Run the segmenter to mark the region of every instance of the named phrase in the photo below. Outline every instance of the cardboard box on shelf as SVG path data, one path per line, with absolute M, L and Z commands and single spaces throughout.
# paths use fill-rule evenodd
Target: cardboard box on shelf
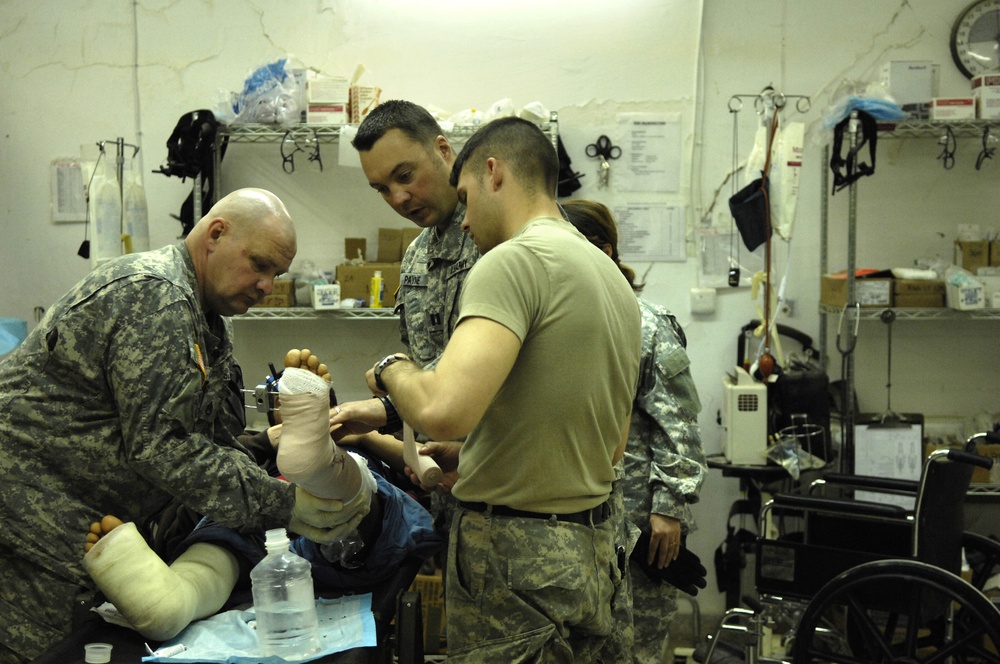
M 325 310 L 339 308 L 341 297 L 341 289 L 339 284 L 314 284 L 312 287 L 312 304 L 314 309 L 319 310 Z
M 946 301 L 949 308 L 957 310 L 974 310 L 986 308 L 983 286 L 978 284 L 974 285 L 962 285 L 958 286 L 951 284 L 947 284 L 946 289 Z
M 253 306 L 259 308 L 287 308 L 295 306 L 295 300 L 294 293 L 278 294 L 273 293 L 264 297 L 261 302 Z
M 993 74 L 991 75 L 980 75 L 972 78 L 972 85 L 973 97 L 975 101 L 976 117 L 982 119 L 995 119 L 1000 118 L 1000 75 Z
M 295 290 L 295 284 L 294 279 L 288 278 L 276 278 L 273 283 L 272 294 L 294 294 Z
M 893 307 L 893 280 L 886 278 L 856 278 L 855 283 L 855 295 L 860 307 Z M 847 287 L 847 279 L 845 273 L 822 275 L 820 301 L 823 305 L 842 307 L 846 305 Z
M 933 96 L 934 74 L 934 62 L 926 60 L 918 61 L 890 61 L 883 66 L 882 77 L 882 82 L 888 89 L 897 103 L 909 119 L 927 119 L 929 115 L 930 102 Z
M 985 267 L 989 265 L 990 251 L 989 242 L 985 240 L 976 240 L 974 241 L 955 241 L 955 257 L 954 262 L 970 272 L 975 273 L 979 267 Z
M 976 114 L 974 97 L 969 97 L 933 98 L 931 101 L 930 114 L 930 120 L 959 120 L 974 119 Z
M 993 302 L 997 302 L 1000 297 L 1000 276 L 994 275 L 987 275 L 977 274 L 975 279 L 983 285 L 983 295 L 985 308 L 998 308 Z
M 358 265 L 344 264 L 337 266 L 337 281 L 341 288 L 341 299 L 362 299 L 368 303 L 370 282 L 376 270 L 381 271 L 385 286 L 385 292 L 384 307 L 390 308 L 394 306 L 395 294 L 400 282 L 400 266 L 398 262 L 392 263 L 371 262 Z
M 944 281 L 912 279 L 895 279 L 893 283 L 894 292 L 893 301 L 893 307 L 912 308 L 941 308 L 945 306 L 945 286 Z
M 326 102 L 317 103 L 315 102 L 309 102 L 307 108 L 306 117 L 309 124 L 332 125 L 336 125 L 347 124 L 348 120 L 347 103 L 343 102 L 336 103 Z
M 353 124 L 359 124 L 374 107 L 378 105 L 381 92 L 381 88 L 376 86 L 352 85 L 349 90 L 349 100 L 350 122 Z
M 402 237 L 402 228 L 388 228 L 380 227 L 378 230 L 378 245 L 377 258 L 378 262 L 399 262 L 402 257 L 401 249 Z
M 309 77 L 306 82 L 307 98 L 310 103 L 339 103 L 346 106 L 349 99 L 349 80 L 345 77 L 337 77 L 316 75 Z
M 347 260 L 354 260 L 358 259 L 365 260 L 367 259 L 367 242 L 365 238 L 345 238 L 345 248 L 344 255 Z

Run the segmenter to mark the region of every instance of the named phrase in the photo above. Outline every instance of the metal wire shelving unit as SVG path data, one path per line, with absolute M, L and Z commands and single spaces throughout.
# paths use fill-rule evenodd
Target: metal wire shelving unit
M 399 319 L 392 308 L 349 308 L 316 310 L 309 307 L 274 308 L 270 307 L 253 307 L 244 314 L 233 317 L 233 320 L 273 320 L 277 321 L 302 320 L 341 319 L 352 320 L 376 320 Z

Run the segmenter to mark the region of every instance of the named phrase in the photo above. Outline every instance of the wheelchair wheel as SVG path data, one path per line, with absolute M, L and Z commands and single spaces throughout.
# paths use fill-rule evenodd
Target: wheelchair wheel
M 983 591 L 986 584 L 992 577 L 1000 573 L 1000 542 L 985 536 L 969 532 L 964 532 L 962 542 L 966 557 L 972 572 L 971 584 L 978 590 Z
M 834 662 L 845 664 L 912 664 L 951 661 L 965 664 L 1000 663 L 1000 611 L 982 594 L 962 579 L 939 568 L 915 560 L 877 560 L 849 569 L 823 586 L 806 609 L 795 635 L 791 653 L 793 663 Z

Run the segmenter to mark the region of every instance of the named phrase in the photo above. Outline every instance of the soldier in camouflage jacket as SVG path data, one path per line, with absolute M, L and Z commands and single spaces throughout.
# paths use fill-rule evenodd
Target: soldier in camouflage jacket
M 91 523 L 110 513 L 141 524 L 173 499 L 234 528 L 258 530 L 282 525 L 310 532 L 309 526 L 331 527 L 298 505 L 295 486 L 267 476 L 236 438 L 244 424 L 225 405 L 240 383 L 227 316 L 242 313 L 269 293 L 275 276 L 287 270 L 296 252 L 295 231 L 283 203 L 268 191 L 244 188 L 220 200 L 181 243 L 111 261 L 93 271 L 55 304 L 23 343 L 0 362 L 0 519 L 0 608 L 0 662 L 25 662 L 65 635 L 94 599 L 95 587 L 82 565 L 84 537 Z

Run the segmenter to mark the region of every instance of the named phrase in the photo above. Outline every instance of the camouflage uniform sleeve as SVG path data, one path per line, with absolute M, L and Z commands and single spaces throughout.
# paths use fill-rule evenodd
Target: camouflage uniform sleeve
M 241 529 L 269 527 L 288 524 L 294 499 L 293 486 L 267 476 L 230 432 L 225 430 L 223 412 L 231 396 L 232 364 L 224 361 L 214 366 L 198 343 L 198 327 L 188 302 L 175 302 L 120 328 L 109 348 L 107 374 L 111 382 L 122 426 L 122 454 L 130 467 L 157 487 L 182 500 L 189 507 L 228 526 Z
M 657 331 L 653 338 L 652 351 L 643 360 L 640 388 L 635 405 L 657 425 L 650 428 L 645 444 L 649 446 L 651 461 L 649 467 L 649 486 L 652 493 L 651 512 L 675 518 L 681 521 L 686 532 L 694 526 L 689 506 L 699 500 L 699 493 L 707 471 L 697 418 L 701 405 L 690 371 L 690 361 L 669 317 L 661 314 L 658 318 Z

